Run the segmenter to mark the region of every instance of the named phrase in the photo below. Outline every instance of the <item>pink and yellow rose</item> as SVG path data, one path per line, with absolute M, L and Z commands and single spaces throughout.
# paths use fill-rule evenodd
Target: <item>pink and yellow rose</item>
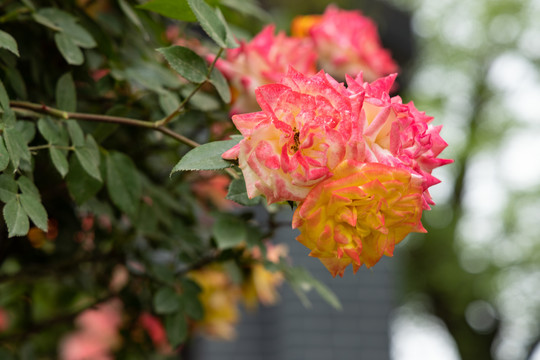
M 434 168 L 453 162 L 452 160 L 437 158 L 448 145 L 440 136 L 441 126 L 434 127 L 430 124 L 433 118 L 417 110 L 412 101 L 404 105 L 400 96 L 389 96 L 396 76 L 392 75 L 377 80 L 371 83 L 363 82 L 362 73 L 354 79 L 347 76 L 348 91 L 352 94 L 363 94 L 363 101 L 362 110 L 359 117 L 359 127 L 365 147 L 364 158 L 355 160 L 385 164 L 390 166 L 404 168 L 421 177 L 421 182 L 423 190 L 423 209 L 429 209 L 429 204 L 434 204 L 427 188 L 441 182 L 431 174 Z
M 333 276 L 342 276 L 346 267 L 352 263 L 355 273 L 363 263 L 368 267 L 375 265 L 383 255 L 392 256 L 395 245 L 411 232 L 426 232 L 421 224 L 422 206 L 422 192 L 421 179 L 402 168 L 397 168 L 375 163 L 362 163 L 347 159 L 335 169 L 333 177 L 319 183 L 299 206 L 293 216 L 293 228 L 300 228 L 301 234 L 296 239 L 311 250 L 310 256 L 318 257 Z
M 256 91 L 257 100 L 263 111 L 233 116 L 233 122 L 244 137 L 241 142 L 223 155 L 225 159 L 237 159 L 245 177 L 248 196 L 252 198 L 258 195 L 264 195 L 269 203 L 284 201 L 302 201 L 316 184 L 332 175 L 331 170 L 347 157 L 363 157 L 361 150 L 358 146 L 362 140 L 354 138 L 359 134 L 356 128 L 359 124 L 358 118 L 362 103 L 360 98 L 349 98 L 345 87 L 322 72 L 310 77 L 304 75 L 291 68 L 280 84 L 273 84 L 260 87 Z
M 224 159 L 237 159 L 244 176 L 249 198 L 264 194 L 268 202 L 295 201 L 299 203 L 292 225 L 302 230 L 298 240 L 312 250 L 311 255 L 320 258 L 333 275 L 342 275 L 347 264 L 352 264 L 355 271 L 363 264 L 371 268 L 384 254 L 391 255 L 395 244 L 401 241 L 408 233 L 425 231 L 420 222 L 422 211 L 433 204 L 428 188 L 440 181 L 432 175 L 433 169 L 452 162 L 438 157 L 447 144 L 440 136 L 441 126 L 431 126 L 432 118 L 417 110 L 413 103 L 404 104 L 399 96 L 389 96 L 396 75 L 391 75 L 370 83 L 364 82 L 361 73 L 355 78 L 347 76 L 347 87 L 323 72 L 307 77 L 291 68 L 280 84 L 271 84 L 257 88 L 256 97 L 263 111 L 233 116 L 233 122 L 244 137 L 238 144 L 223 154 Z
M 303 73 L 312 74 L 316 72 L 316 55 L 311 42 L 305 39 L 293 38 L 288 37 L 283 31 L 275 35 L 275 26 L 269 24 L 249 42 L 241 42 L 239 48 L 227 50 L 224 58 L 217 61 L 216 65 L 229 80 L 233 95 L 233 102 L 231 108 L 231 113 L 255 111 L 260 109 L 255 98 L 255 89 L 266 84 L 279 82 L 286 72 L 289 66 L 293 66 Z
M 407 168 L 421 177 L 424 191 L 424 208 L 433 203 L 427 189 L 439 181 L 431 175 L 433 169 L 451 161 L 436 158 L 447 145 L 439 135 L 441 127 L 434 127 L 429 124 L 433 119 L 416 109 L 413 103 L 403 104 L 399 96 L 390 97 L 389 92 L 395 79 L 394 75 L 382 78 L 370 84 L 363 82 L 361 74 L 355 79 L 347 77 L 348 88 L 322 71 L 312 76 L 306 76 L 291 68 L 280 84 L 262 86 L 256 90 L 256 97 L 263 111 L 233 116 L 233 122 L 244 137 L 240 143 L 222 155 L 227 159 L 237 159 L 244 175 L 249 198 L 264 194 L 269 203 L 284 201 L 303 201 L 314 186 L 332 176 L 332 171 L 344 160 L 381 163 L 391 166 Z
M 382 47 L 376 25 L 370 18 L 366 17 L 358 10 L 342 10 L 330 4 L 322 16 L 317 15 L 301 16 L 294 19 L 292 25 L 292 35 L 299 37 L 308 37 L 313 40 L 318 57 L 319 66 L 334 77 L 343 79 L 346 74 L 356 75 L 363 71 L 365 78 L 372 81 L 380 77 L 396 72 L 398 67 L 391 57 L 390 52 Z

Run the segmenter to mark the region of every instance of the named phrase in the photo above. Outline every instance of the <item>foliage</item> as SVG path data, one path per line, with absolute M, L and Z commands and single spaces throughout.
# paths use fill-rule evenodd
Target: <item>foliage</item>
M 80 322 L 81 317 L 99 317 L 99 311 L 122 312 L 121 341 L 107 344 L 121 358 L 147 358 L 151 353 L 173 354 L 173 348 L 184 348 L 205 314 L 199 299 L 200 287 L 186 275 L 211 263 L 227 263 L 224 273 L 241 282 L 249 277 L 255 264 L 263 264 L 271 271 L 283 273 L 305 302 L 305 289 L 314 288 L 334 306 L 340 307 L 336 297 L 314 278 L 282 261 L 277 265 L 263 258 L 250 255 L 254 249 L 265 255 L 265 240 L 272 234 L 272 225 L 253 223 L 253 209 L 214 202 L 192 190 L 197 183 L 208 181 L 202 174 L 182 170 L 221 170 L 234 179 L 227 198 L 246 205 L 258 204 L 259 199 L 248 199 L 242 178 L 233 162 L 222 160 L 220 154 L 241 139 L 219 141 L 227 136 L 228 104 L 232 99 L 226 79 L 214 65 L 224 49 L 238 46 L 225 19 L 232 16 L 239 5 L 234 1 L 215 2 L 154 0 L 138 6 L 132 1 L 62 1 L 12 0 L 0 4 L 0 114 L 0 200 L 3 204 L 2 236 L 0 240 L 0 307 L 9 313 L 10 328 L 0 335 L 0 357 L 57 358 L 61 338 L 64 351 L 71 341 L 81 341 L 93 328 Z M 216 54 L 211 64 L 191 47 L 174 44 L 178 39 L 166 38 L 167 29 L 181 31 L 180 39 L 204 38 L 203 46 Z M 264 12 L 253 3 L 243 9 L 259 19 Z M 171 349 L 154 338 L 162 326 Z M 69 336 L 75 318 L 79 328 Z M 185 21 L 179 24 L 158 14 Z M 211 128 L 226 129 L 212 133 Z

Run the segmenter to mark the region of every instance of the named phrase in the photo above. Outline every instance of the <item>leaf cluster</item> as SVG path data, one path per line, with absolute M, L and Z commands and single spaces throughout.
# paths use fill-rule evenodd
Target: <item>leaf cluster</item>
M 264 239 L 273 229 L 254 223 L 252 210 L 246 207 L 233 212 L 206 201 L 193 191 L 193 185 L 206 179 L 195 170 L 210 170 L 233 177 L 227 198 L 241 205 L 257 205 L 261 199 L 248 199 L 244 182 L 234 163 L 221 159 L 221 154 L 241 139 L 224 140 L 230 133 L 215 134 L 209 131 L 213 124 L 227 125 L 231 96 L 226 78 L 205 57 L 185 46 L 176 45 L 164 36 L 169 26 L 177 27 L 187 39 L 204 31 L 203 43 L 219 57 L 223 50 L 238 45 L 225 18 L 238 10 L 260 19 L 266 15 L 254 2 L 224 1 L 219 2 L 162 0 L 151 0 L 141 5 L 125 0 L 106 2 L 15 0 L 0 4 L 0 157 L 0 309 L 7 309 L 13 320 L 8 333 L 0 335 L 0 357 L 6 358 L 28 352 L 28 358 L 55 357 L 59 340 L 73 328 L 73 320 L 83 309 L 99 300 L 118 296 L 124 304 L 127 322 L 136 329 L 139 314 L 150 311 L 163 321 L 169 342 L 173 347 L 190 340 L 193 323 L 204 318 L 199 285 L 185 275 L 212 262 L 227 263 L 231 278 L 243 279 L 256 259 L 245 256 L 246 248 L 258 247 L 265 253 Z M 125 348 L 118 351 L 119 358 L 136 358 L 156 351 L 149 337 L 124 335 Z M 297 289 L 305 289 L 304 283 L 317 284 L 315 280 L 291 270 L 288 277 Z M 121 287 L 112 286 L 117 268 L 126 269 L 129 277 Z M 312 285 L 335 306 L 338 301 L 319 285 Z M 290 271 L 284 262 L 278 271 Z

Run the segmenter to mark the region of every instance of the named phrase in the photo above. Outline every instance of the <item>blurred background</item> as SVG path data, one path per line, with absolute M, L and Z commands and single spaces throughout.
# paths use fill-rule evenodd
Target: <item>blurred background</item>
M 413 0 L 359 1 L 334 1 L 342 9 L 359 9 L 377 22 L 384 46 L 390 49 L 401 67 L 398 92 L 405 102 L 414 101 L 417 108 L 434 117 L 434 125 L 443 124 L 442 136 L 450 144 L 441 157 L 455 159 L 453 164 L 435 170 L 434 175 L 443 181 L 430 189 L 437 206 L 424 215 L 423 222 L 429 233 L 409 237 L 397 247 L 394 258 L 384 259 L 371 270 L 362 268 L 357 275 L 347 272 L 343 279 L 332 279 L 316 259 L 308 258 L 306 249 L 292 240 L 295 235 L 284 228 L 275 241 L 288 242 L 295 265 L 304 265 L 336 292 L 345 307 L 341 313 L 313 297 L 313 307 L 305 310 L 289 289 L 283 287 L 280 305 L 243 316 L 236 342 L 220 343 L 201 339 L 196 344 L 194 354 L 197 359 L 362 359 L 512 360 L 540 359 L 540 114 L 540 0 Z M 282 29 L 297 15 L 323 12 L 328 1 L 297 2 L 276 0 L 262 2 Z

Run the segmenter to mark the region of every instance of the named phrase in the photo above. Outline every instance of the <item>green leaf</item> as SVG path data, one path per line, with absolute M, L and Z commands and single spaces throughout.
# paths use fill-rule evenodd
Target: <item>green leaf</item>
M 63 145 L 67 145 L 67 143 L 63 137 L 61 127 L 54 121 L 48 117 L 38 119 L 38 129 L 41 134 L 50 144 Z
M 169 47 L 156 49 L 162 54 L 173 69 L 186 79 L 195 83 L 200 83 L 206 80 L 207 68 L 205 60 L 193 51 L 185 47 L 179 46 L 171 46 Z
M 137 170 L 130 157 L 118 152 L 110 152 L 107 158 L 107 188 L 112 201 L 121 210 L 129 215 L 134 216 L 136 213 L 139 205 L 141 194 L 141 186 L 139 176 Z
M 239 142 L 239 140 L 227 140 L 221 141 L 211 142 L 197 147 L 188 152 L 176 165 L 172 170 L 171 174 L 178 171 L 195 170 L 215 170 L 227 168 L 232 166 L 231 162 L 222 159 L 221 155 Z
M 16 197 L 6 203 L 3 210 L 4 218 L 8 228 L 8 237 L 19 236 L 23 236 L 27 234 L 29 230 L 29 222 L 28 217 L 20 203 Z
M 96 152 L 91 148 L 87 146 L 82 147 L 75 147 L 75 153 L 77 158 L 84 169 L 87 173 L 98 181 L 102 181 L 102 180 L 99 168 L 100 161 L 99 152 L 96 157 Z
M 22 3 L 27 6 L 30 10 L 35 11 L 36 9 L 35 5 L 33 4 L 31 0 L 21 0 Z
M 157 314 L 168 314 L 176 312 L 182 308 L 182 300 L 178 294 L 170 287 L 161 287 L 155 294 L 153 300 L 154 308 Z
M 70 170 L 66 178 L 66 182 L 69 192 L 77 204 L 82 204 L 93 197 L 102 187 L 103 183 L 90 176 L 83 168 L 76 156 L 71 156 L 69 166 Z
M 195 320 L 201 320 L 204 316 L 204 309 L 197 295 L 194 295 L 186 293 L 182 295 L 183 302 L 185 309 L 186 314 L 191 318 Z
M 268 23 L 272 22 L 270 15 L 261 7 L 259 5 L 256 1 L 250 0 L 222 0 L 221 4 L 241 13 L 245 15 L 250 15 L 256 17 L 264 23 Z
M 26 99 L 27 98 L 27 94 L 26 85 L 25 86 L 24 80 L 21 74 L 16 68 L 12 67 L 7 70 L 7 77 L 12 88 L 15 92 L 18 97 L 22 99 Z
M 21 56 L 19 54 L 17 42 L 15 40 L 10 34 L 1 30 L 0 31 L 0 48 L 4 48 L 11 52 L 17 56 Z
M 34 182 L 24 175 L 19 177 L 17 181 L 19 188 L 23 194 L 26 194 L 35 196 L 39 197 L 40 195 L 38 188 L 35 186 Z
M 223 75 L 218 69 L 214 67 L 211 72 L 210 81 L 215 87 L 223 101 L 228 104 L 231 100 L 231 94 L 229 85 L 227 81 Z
M 262 198 L 258 196 L 252 199 L 249 198 L 247 193 L 245 181 L 242 177 L 241 179 L 234 179 L 229 186 L 228 194 L 227 194 L 226 198 L 235 202 L 242 205 L 249 206 L 257 205 Z
M 4 171 L 7 167 L 9 163 L 10 158 L 4 142 L 3 136 L 0 135 L 0 171 Z
M 173 272 L 170 267 L 164 264 L 154 264 L 151 268 L 151 270 L 152 276 L 163 283 L 172 285 L 173 286 L 175 281 L 175 277 Z
M 22 206 L 26 213 L 34 223 L 37 227 L 46 232 L 48 228 L 48 216 L 46 211 L 41 202 L 40 197 L 30 194 L 21 194 L 19 198 Z
M 36 13 L 32 15 L 35 21 L 56 31 L 60 31 L 70 38 L 75 45 L 85 48 L 92 48 L 98 45 L 97 44 L 90 33 L 83 27 L 77 23 L 77 19 L 68 13 L 56 8 L 45 8 L 40 10 Z
M 306 306 L 310 306 L 310 303 L 305 294 L 305 292 L 315 289 L 321 297 L 337 310 L 341 310 L 342 306 L 336 295 L 325 285 L 316 279 L 304 268 L 294 268 L 286 267 L 282 269 L 288 282 L 304 304 Z
M 74 41 L 73 39 L 63 32 L 59 32 L 54 35 L 55 42 L 59 51 L 67 62 L 72 65 L 79 65 L 83 64 L 84 60 L 84 56 L 81 50 Z
M 9 175 L 5 174 L 0 174 L 0 201 L 7 203 L 16 197 L 18 189 L 17 184 L 13 177 Z
M 227 214 L 218 213 L 216 216 L 216 220 L 212 228 L 212 234 L 216 242 L 219 249 L 226 249 L 235 247 L 245 241 L 247 237 L 247 232 L 246 223 L 242 220 L 234 216 Z
M 181 280 L 181 285 L 183 294 L 187 296 L 193 297 L 197 297 L 202 291 L 202 289 L 199 284 L 195 281 L 191 279 L 184 277 Z
M 15 129 L 18 130 L 25 144 L 27 144 L 33 140 L 34 139 L 36 130 L 35 131 L 35 126 L 34 122 L 28 121 L 17 121 L 15 125 Z
M 133 67 L 125 70 L 125 74 L 131 81 L 139 83 L 139 84 L 160 94 L 166 91 L 163 86 L 163 83 L 156 77 L 154 73 L 140 67 Z
M 314 288 L 325 301 L 337 310 L 342 310 L 342 306 L 341 303 L 335 293 L 323 283 L 312 277 L 311 280 L 312 284 Z
M 123 12 L 132 23 L 142 32 L 146 34 L 145 30 L 141 22 L 141 21 L 135 12 L 128 3 L 124 0 L 119 0 L 119 4 L 121 9 Z
M 72 144 L 77 147 L 81 147 L 85 146 L 84 133 L 78 123 L 74 120 L 70 120 L 66 121 L 68 129 L 68 131 L 72 141 Z
M 231 280 L 233 284 L 241 285 L 244 281 L 244 275 L 242 270 L 236 261 L 232 260 L 230 260 L 223 262 L 222 265 L 226 273 Z
M 191 10 L 186 1 L 172 0 L 152 0 L 140 5 L 136 8 L 152 11 L 167 17 L 175 19 L 182 21 L 192 22 L 196 21 L 196 17 Z
M 218 110 L 220 109 L 221 105 L 220 101 L 216 99 L 216 97 L 204 92 L 198 91 L 193 95 L 189 101 L 190 106 L 196 109 L 200 110 L 204 112 L 208 112 Z M 193 84 L 188 84 L 181 90 L 181 94 L 184 98 L 188 96 L 194 88 Z
M 188 325 L 184 313 L 180 311 L 168 316 L 165 319 L 165 327 L 167 335 L 167 338 L 171 346 L 174 348 L 181 344 L 187 339 L 188 331 Z
M 4 112 L 1 117 L 0 125 L 3 125 L 2 129 L 3 128 L 9 128 L 7 127 L 13 128 L 16 124 L 16 117 L 15 113 L 12 109 L 8 107 L 9 108 L 4 109 Z
M 96 42 L 92 36 L 85 28 L 78 24 L 74 22 L 69 22 L 62 24 L 62 30 L 77 46 L 88 49 L 93 48 L 97 46 Z
M 46 8 L 42 8 L 38 10 L 37 14 L 45 18 L 50 22 L 56 25 L 61 28 L 64 24 L 78 21 L 75 17 L 68 13 L 57 8 L 53 7 Z
M 77 99 L 76 98 L 76 89 L 71 73 L 67 72 L 58 79 L 56 86 L 56 99 L 57 107 L 62 110 L 69 112 L 75 112 Z
M 225 42 L 227 47 L 230 48 L 235 48 L 239 47 L 239 43 L 236 40 L 234 35 L 230 29 L 222 12 L 220 8 L 218 8 L 220 7 L 216 8 L 216 14 L 222 23 L 225 28 L 226 34 Z
M 69 166 L 66 155 L 65 155 L 63 150 L 58 149 L 53 146 L 54 147 L 49 148 L 50 156 L 53 163 L 53 164 L 62 177 L 63 178 L 66 176 L 69 170 Z
M 31 156 L 27 145 L 21 133 L 17 129 L 13 128 L 6 128 L 3 133 L 4 137 L 5 144 L 14 168 L 18 168 L 21 159 L 30 160 Z
M 137 216 L 137 218 L 134 224 L 139 232 L 146 234 L 152 234 L 158 232 L 158 215 L 157 207 L 154 202 L 151 206 L 145 202 L 141 202 Z
M 0 105 L 4 111 L 9 108 L 9 98 L 6 90 L 4 86 L 2 81 L 0 79 Z
M 215 11 L 203 0 L 187 0 L 188 3 L 204 31 L 221 47 L 226 48 L 227 46 L 226 41 L 227 35 L 226 28 L 224 24 L 221 19 L 217 16 Z
M 180 104 L 180 102 L 178 96 L 174 93 L 167 91 L 164 92 L 160 94 L 159 95 L 159 103 L 161 108 L 165 114 L 170 114 L 176 110 L 177 110 Z
M 51 29 L 55 31 L 59 31 L 63 30 L 52 21 L 48 18 L 36 12 L 35 12 L 33 13 L 32 14 L 32 18 L 38 23 Z

